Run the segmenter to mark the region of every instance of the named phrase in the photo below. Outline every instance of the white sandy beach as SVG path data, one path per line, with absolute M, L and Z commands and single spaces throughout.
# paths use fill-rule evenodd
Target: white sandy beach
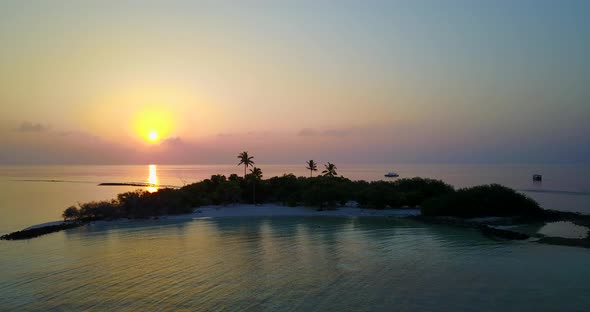
M 338 217 L 403 217 L 420 215 L 420 209 L 390 209 L 382 210 L 353 207 L 342 207 L 332 210 L 326 210 L 318 211 L 317 208 L 297 206 L 298 207 L 291 207 L 274 204 L 253 205 L 237 204 L 236 205 L 220 206 L 206 206 L 195 208 L 194 212 L 189 214 L 177 215 L 160 216 L 159 219 L 172 220 L 184 220 L 206 218 L 241 217 L 273 217 L 296 216 L 315 216 Z M 31 229 L 48 226 L 61 224 L 65 221 L 54 221 L 30 226 L 26 230 Z M 97 221 L 101 223 L 105 222 L 127 222 L 132 220 L 123 219 L 125 220 L 107 221 Z

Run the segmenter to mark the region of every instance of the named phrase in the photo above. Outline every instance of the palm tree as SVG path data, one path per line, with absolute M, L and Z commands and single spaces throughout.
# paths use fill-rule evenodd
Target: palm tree
M 254 167 L 251 170 L 250 168 L 250 173 L 251 177 L 255 180 L 261 180 L 263 176 L 262 171 L 260 168 Z
M 252 173 L 248 174 L 248 178 L 252 181 L 253 189 L 253 203 L 255 206 L 255 197 L 256 187 L 257 182 L 261 180 L 263 176 L 262 171 L 260 168 L 254 167 L 249 171 Z
M 241 160 L 240 161 L 238 165 L 238 166 L 243 164 L 244 166 L 244 179 L 246 176 L 246 171 L 248 167 L 248 166 L 252 166 L 254 165 L 253 156 L 249 156 L 247 151 L 245 151 L 241 153 L 236 157 Z
M 325 164 L 325 170 L 321 172 L 324 176 L 333 177 L 337 175 L 336 169 L 338 168 L 333 164 L 329 162 L 327 163 L 329 164 Z
M 314 160 L 308 160 L 310 161 L 306 162 L 307 166 L 306 169 L 310 170 L 310 177 L 314 176 L 313 175 L 313 171 L 317 171 L 317 162 L 316 164 Z

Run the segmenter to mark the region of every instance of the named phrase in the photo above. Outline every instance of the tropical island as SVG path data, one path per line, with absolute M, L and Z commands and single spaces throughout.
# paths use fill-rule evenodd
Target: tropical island
M 287 209 L 291 207 L 304 207 L 318 211 L 331 211 L 346 208 L 380 211 L 415 211 L 418 213 L 398 214 L 425 222 L 477 228 L 487 235 L 509 239 L 528 239 L 528 235 L 494 227 L 494 225 L 504 225 L 561 220 L 565 220 L 586 226 L 590 223 L 590 217 L 573 213 L 543 210 L 536 201 L 517 191 L 499 184 L 483 185 L 459 189 L 439 180 L 418 177 L 398 179 L 394 181 L 354 181 L 338 175 L 336 165 L 328 161 L 320 175 L 314 175 L 319 165 L 313 160 L 307 161 L 306 167 L 310 172 L 309 178 L 287 174 L 264 179 L 262 170 L 254 165 L 253 157 L 246 152 L 238 154 L 239 164 L 244 166 L 244 176 L 232 174 L 228 177 L 221 175 L 214 175 L 207 179 L 178 188 L 161 188 L 154 192 L 139 190 L 119 194 L 115 199 L 83 203 L 66 208 L 63 213 L 63 223 L 34 227 L 2 236 L 2 239 L 25 239 L 80 226 L 96 221 L 105 220 L 158 218 L 164 216 L 192 214 L 201 207 L 214 206 L 238 209 L 236 205 L 251 205 L 274 204 L 273 209 Z M 572 241 L 541 240 L 542 242 L 590 247 L 588 239 Z

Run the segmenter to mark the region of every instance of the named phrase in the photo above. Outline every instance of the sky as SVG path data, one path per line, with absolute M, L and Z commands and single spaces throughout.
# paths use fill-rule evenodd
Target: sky
M 249 151 L 259 163 L 300 163 L 312 158 L 320 162 L 371 163 L 590 163 L 590 1 L 507 1 L 323 1 L 0 1 L 0 164 L 168 164 L 233 163 L 240 151 Z

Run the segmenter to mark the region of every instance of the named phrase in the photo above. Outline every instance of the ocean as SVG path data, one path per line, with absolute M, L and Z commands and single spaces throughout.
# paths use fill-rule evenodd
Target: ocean
M 59 220 L 63 210 L 69 206 L 82 202 L 115 198 L 118 193 L 135 190 L 141 188 L 136 186 L 97 186 L 100 182 L 149 183 L 172 186 L 180 186 L 205 179 L 215 174 L 243 174 L 243 167 L 234 165 L 126 165 L 124 166 L 0 166 L 0 207 L 2 214 L 0 221 L 0 233 L 22 229 L 33 224 Z M 389 180 L 383 175 L 391 170 L 400 174 L 400 178 L 411 177 L 423 177 L 440 179 L 458 188 L 482 184 L 499 183 L 516 189 L 538 201 L 542 207 L 549 209 L 590 213 L 590 165 L 442 165 L 432 164 L 346 165 L 338 165 L 338 174 L 354 180 Z M 262 169 L 265 178 L 291 173 L 300 176 L 310 176 L 304 164 L 289 164 L 285 165 L 256 165 Z M 543 183 L 532 182 L 532 174 L 543 174 Z
M 417 311 L 496 311 L 500 310 L 587 311 L 590 306 L 590 250 L 582 248 L 542 245 L 529 242 L 495 241 L 475 230 L 430 225 L 399 219 L 306 217 L 251 217 L 189 220 L 152 220 L 100 223 L 24 241 L 0 241 L 0 311 L 77 310 L 177 310 L 327 311 Z M 180 166 L 158 165 L 132 166 L 46 166 L 0 167 L 0 233 L 18 230 L 34 224 L 59 220 L 63 209 L 78 202 L 109 199 L 118 193 L 138 189 L 132 186 L 97 186 L 104 182 L 137 182 L 179 186 L 204 179 L 213 174 L 243 174 L 243 168 L 234 165 Z M 590 213 L 590 167 L 577 165 L 343 165 L 338 165 L 338 173 L 352 179 L 379 180 L 389 171 L 397 171 L 401 178 L 418 176 L 441 179 L 457 187 L 498 183 L 518 189 L 536 200 L 545 208 Z M 265 177 L 289 173 L 309 175 L 302 165 L 259 165 Z M 534 183 L 531 176 L 537 173 L 543 175 L 543 183 Z

